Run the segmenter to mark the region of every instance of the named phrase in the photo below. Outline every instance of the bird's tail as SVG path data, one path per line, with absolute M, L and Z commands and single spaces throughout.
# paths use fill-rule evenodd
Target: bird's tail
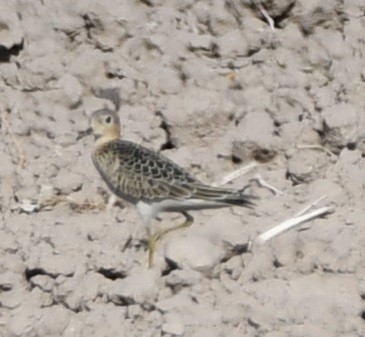
M 257 198 L 247 193 L 248 185 L 243 188 L 244 189 L 238 190 L 207 186 L 203 185 L 197 187 L 196 193 L 194 193 L 194 198 L 202 199 L 208 201 L 212 201 L 221 203 L 226 204 L 240 206 L 252 208 L 256 204 L 252 201 Z

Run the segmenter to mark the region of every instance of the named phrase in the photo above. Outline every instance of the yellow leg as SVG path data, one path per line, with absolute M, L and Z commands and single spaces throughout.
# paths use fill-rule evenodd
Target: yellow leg
M 153 235 L 149 234 L 148 239 L 148 243 L 149 257 L 148 261 L 149 265 L 149 269 L 153 267 L 154 254 L 156 246 L 156 243 L 160 240 L 166 235 L 171 232 L 182 228 L 186 228 L 192 225 L 194 220 L 192 216 L 185 212 L 181 213 L 186 217 L 185 222 L 177 226 L 158 231 L 154 234 Z
M 156 239 L 155 235 L 149 235 L 148 240 L 148 254 L 149 252 L 148 264 L 149 268 L 152 268 L 153 266 L 153 259 L 156 246 Z
M 174 231 L 179 229 L 186 228 L 190 227 L 193 223 L 194 220 L 192 216 L 185 212 L 181 213 L 186 217 L 185 222 L 177 226 L 175 226 L 171 228 L 169 228 L 156 232 L 155 237 L 156 235 L 156 242 L 160 240 L 167 234 Z

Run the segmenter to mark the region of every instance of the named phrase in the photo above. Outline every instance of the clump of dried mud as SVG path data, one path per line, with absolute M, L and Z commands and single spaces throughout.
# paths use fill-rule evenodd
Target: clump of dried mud
M 62 1 L 3 1 L 0 5 L 1 196 L 0 261 L 0 336 L 191 336 L 195 337 L 242 336 L 362 336 L 365 328 L 365 193 L 365 6 L 362 0 L 324 1 L 291 0 L 254 2 L 248 1 Z M 257 167 L 231 183 L 242 187 L 258 173 L 285 194 L 277 196 L 253 184 L 254 191 L 260 198 L 254 210 L 240 209 L 208 210 L 195 213 L 195 224 L 187 230 L 170 234 L 158 247 L 156 268 L 148 271 L 143 231 L 134 232 L 140 223 L 133 208 L 123 203 L 114 203 L 89 159 L 93 140 L 80 135 L 87 128 L 89 113 L 105 105 L 120 109 L 124 137 L 158 150 L 193 172 L 198 178 L 211 183 L 218 182 L 229 173 L 254 161 Z M 227 253 L 227 247 L 240 247 L 263 231 L 292 216 L 322 195 L 328 195 L 324 202 L 335 207 L 335 213 L 314 221 L 297 231 L 291 231 L 248 253 L 238 249 Z M 166 216 L 160 226 L 181 221 L 178 217 Z M 263 7 L 274 21 L 275 29 L 271 29 L 263 14 Z M 109 98 L 118 93 L 121 102 Z

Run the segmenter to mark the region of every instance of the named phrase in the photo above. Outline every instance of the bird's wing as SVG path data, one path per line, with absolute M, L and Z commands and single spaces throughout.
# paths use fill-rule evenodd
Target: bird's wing
M 115 140 L 97 148 L 93 155 L 93 160 L 96 167 L 111 190 L 118 196 L 132 202 L 142 201 L 153 202 L 169 199 L 176 200 L 181 200 L 192 199 L 210 201 L 225 204 L 244 206 L 248 207 L 254 204 L 249 200 L 253 198 L 242 190 L 237 190 L 207 186 L 192 176 L 184 169 L 174 163 L 167 158 L 151 150 L 139 145 L 128 141 L 119 140 Z
M 163 156 L 137 144 L 127 141 L 117 140 L 102 145 L 93 152 L 93 162 L 111 190 L 118 196 L 132 201 L 136 200 L 157 201 L 165 199 L 184 199 L 193 197 L 197 190 L 196 186 L 202 184 L 185 170 Z

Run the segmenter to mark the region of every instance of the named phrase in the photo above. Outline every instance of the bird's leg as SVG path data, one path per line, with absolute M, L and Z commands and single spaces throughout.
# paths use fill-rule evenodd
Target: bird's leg
M 186 219 L 185 219 L 184 223 L 181 224 L 173 227 L 158 231 L 157 232 L 153 234 L 149 231 L 148 236 L 148 246 L 149 256 L 148 261 L 149 269 L 153 267 L 154 258 L 154 254 L 156 247 L 156 243 L 160 240 L 167 234 L 171 232 L 182 228 L 186 228 L 192 225 L 194 220 L 194 218 L 186 212 L 182 212 Z
M 185 222 L 177 226 L 176 226 L 155 232 L 156 242 L 160 240 L 167 234 L 173 231 L 183 228 L 185 228 L 189 227 L 193 224 L 194 218 L 186 212 L 182 212 L 182 213 L 185 217 Z
M 153 235 L 149 234 L 148 237 L 148 254 L 149 252 L 148 260 L 148 264 L 149 268 L 152 268 L 153 266 L 154 259 L 154 255 L 156 244 L 156 235 Z

